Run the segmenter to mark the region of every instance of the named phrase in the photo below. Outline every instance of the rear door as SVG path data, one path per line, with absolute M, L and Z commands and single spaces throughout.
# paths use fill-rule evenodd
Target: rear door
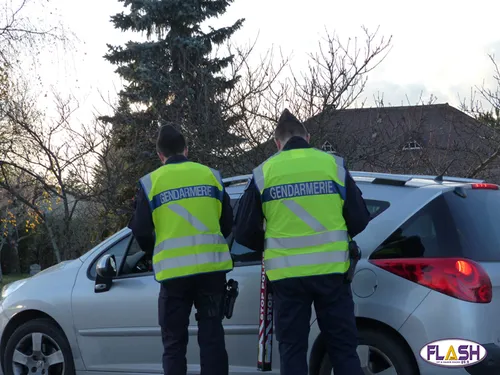
M 411 314 L 428 294 L 429 290 L 417 284 L 401 282 L 393 275 L 381 271 L 368 261 L 385 241 L 394 233 L 411 217 L 430 201 L 441 194 L 442 190 L 405 186 L 397 181 L 380 182 L 376 183 L 361 181 L 356 182 L 362 192 L 368 208 L 372 215 L 372 219 L 365 230 L 354 238 L 362 251 L 362 258 L 358 264 L 352 287 L 355 305 L 355 312 L 357 316 L 371 319 L 387 324 L 397 330 L 401 327 Z

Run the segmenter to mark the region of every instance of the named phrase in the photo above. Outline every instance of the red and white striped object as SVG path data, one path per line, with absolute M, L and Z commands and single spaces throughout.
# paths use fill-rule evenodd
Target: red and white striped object
M 272 371 L 272 354 L 273 332 L 273 302 L 270 284 L 265 273 L 264 254 L 262 260 L 260 297 L 259 314 L 259 324 L 258 347 L 258 356 L 257 369 L 263 372 Z

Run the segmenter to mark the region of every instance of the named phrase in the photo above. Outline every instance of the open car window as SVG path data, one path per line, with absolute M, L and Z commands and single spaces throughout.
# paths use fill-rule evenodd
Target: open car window
M 153 272 L 152 265 L 152 261 L 151 256 L 147 256 L 144 251 L 142 251 L 135 237 L 133 237 L 128 250 L 125 258 L 121 265 L 119 277 L 136 276 L 148 273 Z

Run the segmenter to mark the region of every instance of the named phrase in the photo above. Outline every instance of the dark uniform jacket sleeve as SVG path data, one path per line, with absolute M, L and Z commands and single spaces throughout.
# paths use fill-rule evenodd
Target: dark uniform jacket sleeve
M 222 206 L 222 211 L 220 220 L 220 224 L 221 232 L 225 238 L 229 237 L 232 231 L 233 219 L 233 212 L 230 201 L 230 198 L 226 191 L 224 191 Z
M 153 224 L 151 211 L 148 200 L 143 189 L 140 185 L 136 194 L 135 203 L 135 211 L 133 216 L 129 223 L 128 227 L 132 230 L 133 234 L 139 245 L 142 251 L 149 255 L 153 254 L 155 240 L 154 229 L 154 224 Z
M 259 252 L 264 252 L 264 234 L 263 225 L 264 217 L 262 209 L 260 194 L 252 178 L 249 184 L 237 205 L 237 213 L 235 219 L 235 224 L 233 230 L 234 238 L 236 242 L 252 250 Z
M 364 230 L 370 221 L 370 214 L 367 208 L 361 192 L 347 169 L 346 170 L 345 186 L 346 190 L 346 198 L 344 203 L 343 214 L 348 230 L 349 236 L 353 238 Z

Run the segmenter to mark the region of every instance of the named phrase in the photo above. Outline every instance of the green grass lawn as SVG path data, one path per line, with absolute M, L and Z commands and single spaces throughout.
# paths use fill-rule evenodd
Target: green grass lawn
M 0 287 L 1 287 L 9 283 L 22 279 L 29 277 L 29 274 L 10 274 L 8 275 L 3 275 L 3 279 L 1 283 L 0 281 Z

